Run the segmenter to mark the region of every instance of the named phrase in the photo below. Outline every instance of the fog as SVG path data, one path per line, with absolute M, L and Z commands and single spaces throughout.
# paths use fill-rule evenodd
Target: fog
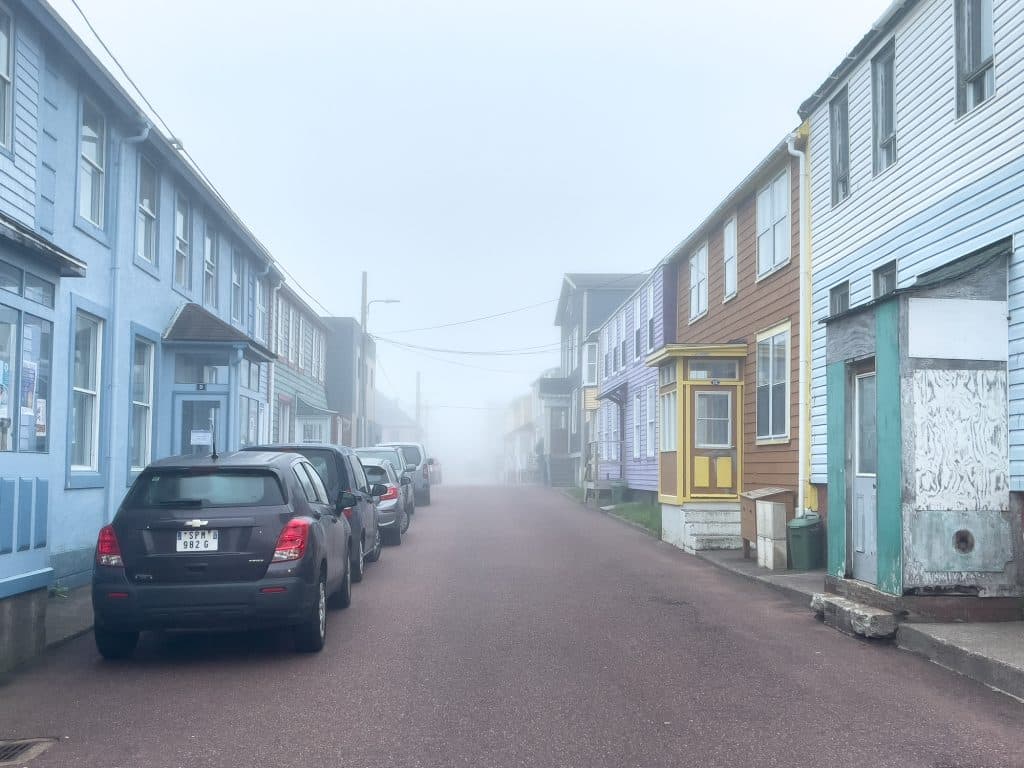
M 414 416 L 417 372 L 422 376 L 422 410 L 429 446 L 442 462 L 445 483 L 495 481 L 500 474 L 504 405 L 558 360 L 555 305 L 563 272 L 636 272 L 650 269 L 797 123 L 796 108 L 825 78 L 886 6 L 886 0 L 725 0 L 714 4 L 671 0 L 360 0 L 278 3 L 248 0 L 78 0 L 98 31 L 225 198 L 325 314 L 359 316 L 360 273 L 368 270 L 370 299 L 397 299 L 398 303 L 372 305 L 368 328 L 378 339 L 378 387 Z M 55 0 L 53 4 L 89 44 L 95 44 L 70 0 Z

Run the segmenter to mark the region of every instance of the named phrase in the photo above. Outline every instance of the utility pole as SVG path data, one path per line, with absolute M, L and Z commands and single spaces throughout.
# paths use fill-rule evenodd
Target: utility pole
M 367 418 L 367 380 L 368 376 L 367 353 L 367 330 L 368 306 L 367 271 L 362 271 L 362 287 L 360 333 L 360 355 L 358 376 L 359 392 L 357 415 L 357 424 L 356 447 L 366 446 Z
M 419 371 L 417 371 L 416 378 L 416 393 L 415 416 L 415 421 L 421 432 L 423 431 L 421 419 L 422 415 L 421 392 L 421 375 Z

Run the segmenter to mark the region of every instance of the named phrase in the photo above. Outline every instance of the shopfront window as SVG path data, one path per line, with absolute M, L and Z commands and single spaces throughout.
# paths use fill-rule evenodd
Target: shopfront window
M 141 471 L 149 464 L 152 453 L 153 394 L 154 344 L 137 337 L 134 343 L 131 386 L 132 394 L 132 419 L 131 442 L 129 450 L 132 471 Z
M 74 341 L 74 361 L 72 381 L 71 465 L 73 470 L 97 470 L 99 466 L 99 430 L 100 408 L 102 320 L 80 311 L 76 314 Z
M 45 453 L 48 449 L 50 411 L 51 369 L 53 338 L 52 325 L 49 321 L 24 313 L 22 336 L 20 394 L 20 418 L 18 440 L 18 449 L 23 452 Z
M 14 451 L 13 427 L 14 421 L 14 387 L 19 315 L 14 309 L 0 305 L 0 451 Z

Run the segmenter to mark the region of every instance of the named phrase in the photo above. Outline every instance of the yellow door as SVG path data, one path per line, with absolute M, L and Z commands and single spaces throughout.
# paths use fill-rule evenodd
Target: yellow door
M 741 438 L 740 395 L 737 385 L 692 386 L 689 405 L 690 429 L 687 438 L 690 444 L 691 470 L 691 496 L 732 496 L 738 492 L 738 448 Z

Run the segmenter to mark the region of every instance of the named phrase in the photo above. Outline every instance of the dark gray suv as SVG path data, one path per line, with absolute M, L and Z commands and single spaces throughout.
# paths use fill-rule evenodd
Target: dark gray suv
M 351 527 L 331 502 L 315 467 L 302 455 L 246 451 L 217 456 L 175 457 L 153 463 L 137 477 L 112 521 L 100 531 L 96 550 L 92 590 L 97 650 L 106 658 L 123 658 L 133 653 L 140 631 L 181 628 L 233 628 L 292 627 L 298 650 L 319 652 L 325 641 L 328 599 L 341 608 L 351 601 Z

